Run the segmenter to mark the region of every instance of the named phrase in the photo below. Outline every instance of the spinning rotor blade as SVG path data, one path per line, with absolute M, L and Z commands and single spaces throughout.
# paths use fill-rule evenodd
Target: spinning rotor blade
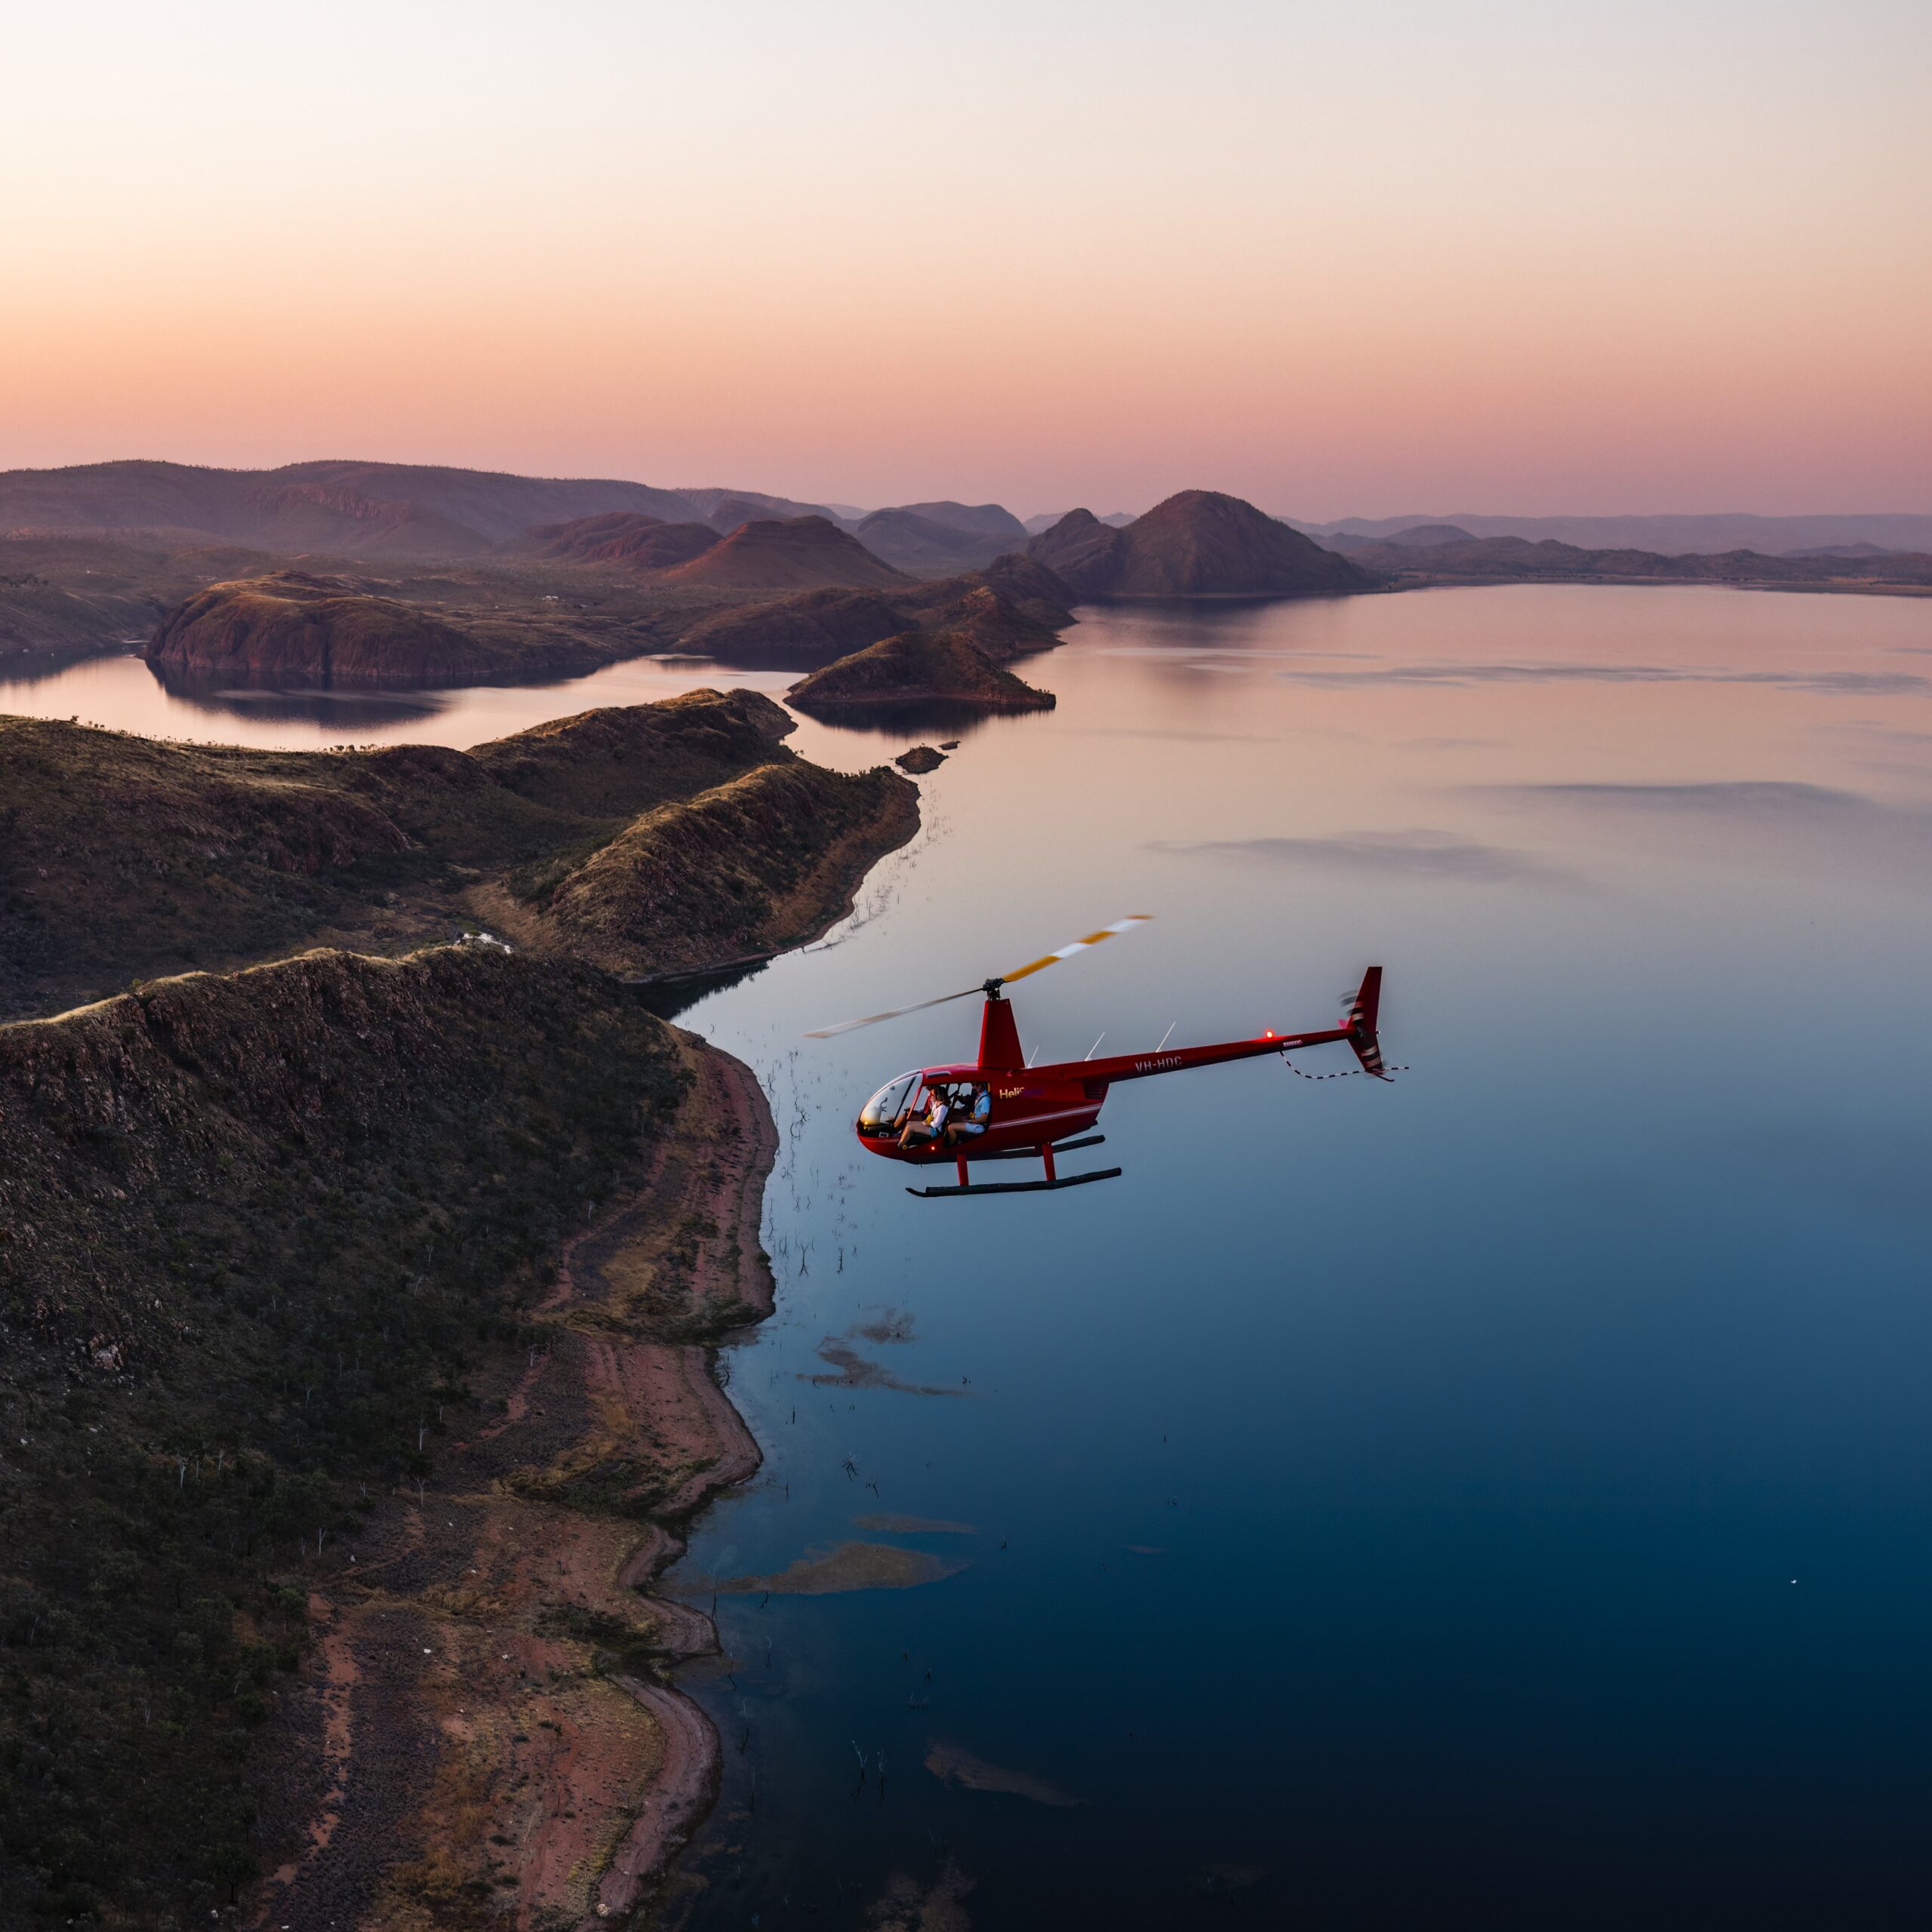
M 1152 915 L 1134 915 L 1118 921 L 1004 975 L 961 991 L 807 1032 L 804 1038 L 826 1038 L 976 994 L 992 994 L 1002 986 L 1029 975 L 1089 949 L 1149 920 Z
M 1102 928 L 1004 975 L 1001 983 L 1008 983 L 1029 975 L 1098 944 L 1109 938 L 1128 931 L 1151 918 L 1152 915 L 1134 915 Z
M 955 993 L 808 1032 L 804 1038 L 826 1038 L 985 991 L 983 986 L 976 986 Z

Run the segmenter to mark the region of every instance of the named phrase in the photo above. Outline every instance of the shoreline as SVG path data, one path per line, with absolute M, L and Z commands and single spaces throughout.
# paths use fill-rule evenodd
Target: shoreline
M 762 1454 L 715 1374 L 718 1347 L 772 1311 L 774 1280 L 755 1236 L 777 1140 L 768 1103 L 748 1066 L 680 1032 L 691 1090 L 625 1195 L 566 1244 L 555 1282 L 532 1315 L 551 1335 L 523 1361 L 497 1364 L 494 1418 L 451 1445 L 422 1491 L 388 1497 L 352 1549 L 308 1578 L 315 1644 L 281 1743 L 306 1762 L 306 1802 L 281 1808 L 279 1837 L 292 1850 L 259 1884 L 248 1918 L 254 1925 L 345 1923 L 405 1928 L 436 1924 L 458 1897 L 494 1891 L 489 1904 L 519 1929 L 568 1921 L 586 1927 L 634 1910 L 707 1811 L 718 1786 L 718 1743 L 709 1717 L 663 1673 L 718 1647 L 712 1620 L 692 1606 L 656 1596 L 652 1586 L 685 1548 L 684 1529 L 712 1497 L 755 1473 Z M 688 1259 L 680 1244 L 694 1220 L 718 1229 Z M 702 1331 L 693 1340 L 664 1338 L 678 1318 Z M 666 1324 L 667 1294 L 683 1312 Z
M 646 1888 L 657 1883 L 715 1801 L 720 1783 L 721 1747 L 715 1726 L 700 1705 L 672 1681 L 625 1672 L 614 1681 L 657 1721 L 667 1740 L 666 1752 L 651 1789 L 598 1883 L 595 1905 L 584 1925 L 632 1911 Z M 686 1537 L 657 1524 L 619 1574 L 618 1583 L 646 1597 L 656 1611 L 661 1654 L 674 1666 L 719 1651 L 715 1620 L 692 1605 L 654 1595 L 656 1580 L 685 1553 Z M 717 1377 L 718 1346 L 703 1349 L 701 1397 L 722 1438 L 718 1459 L 678 1491 L 665 1513 L 689 1524 L 715 1497 L 749 1479 L 762 1464 L 764 1453 Z M 738 1201 L 738 1251 L 763 1257 L 759 1241 L 764 1189 L 777 1160 L 777 1134 L 768 1099 L 749 1067 L 723 1051 L 686 1034 L 694 1050 L 708 1055 L 750 1114 L 755 1134 Z M 732 1337 L 769 1318 L 775 1306 L 775 1281 L 768 1262 L 740 1271 L 740 1285 L 752 1287 L 749 1313 L 732 1329 Z
M 496 1409 L 439 1455 L 434 1484 L 389 1497 L 346 1561 L 305 1564 L 318 1644 L 278 1740 L 285 1761 L 311 1740 L 306 1804 L 277 1807 L 271 1838 L 296 1850 L 257 1884 L 247 1916 L 253 1927 L 362 1924 L 373 1932 L 434 1932 L 460 1898 L 521 1932 L 592 1927 L 645 1909 L 719 1796 L 721 1748 L 710 1716 L 670 1674 L 720 1647 L 711 1616 L 655 1592 L 656 1580 L 684 1554 L 688 1527 L 712 1500 L 755 1475 L 764 1454 L 715 1373 L 721 1349 L 774 1312 L 777 1282 L 759 1237 L 779 1139 L 768 1099 L 751 1069 L 725 1051 L 666 1021 L 690 1082 L 674 1115 L 645 1149 L 623 1192 L 558 1247 L 553 1275 L 528 1317 L 549 1339 L 477 1374 L 478 1404 Z M 916 789 L 907 785 L 878 820 L 838 838 L 779 907 L 789 951 L 814 943 L 854 910 L 866 878 L 921 827 Z M 413 1756 L 436 1760 L 426 1776 L 392 1780 L 384 1767 Z M 401 1648 L 412 1668 L 388 1672 L 371 1654 Z M 355 1712 L 361 1685 L 380 1694 L 380 1709 Z

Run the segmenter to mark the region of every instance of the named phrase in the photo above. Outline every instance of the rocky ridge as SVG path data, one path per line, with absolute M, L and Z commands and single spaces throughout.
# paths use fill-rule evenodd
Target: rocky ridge
M 900 634 L 816 671 L 789 688 L 786 700 L 795 708 L 815 716 L 832 718 L 884 711 L 931 709 L 959 711 L 1017 712 L 1054 708 L 1054 695 L 1029 685 L 1001 666 L 968 638 L 955 632 L 917 630 Z
M 795 726 L 783 709 L 753 693 L 699 691 L 660 703 L 581 713 L 466 752 L 423 745 L 306 754 L 172 744 L 50 720 L 0 719 L 0 1019 L 110 992 L 134 976 L 237 964 L 317 938 L 386 952 L 440 937 L 477 918 L 476 895 L 494 882 L 514 895 L 541 895 L 645 812 L 695 797 L 764 764 L 804 766 L 778 741 Z M 862 792 L 863 781 L 822 772 L 820 809 Z M 673 907 L 661 907 L 664 946 L 681 943 Z

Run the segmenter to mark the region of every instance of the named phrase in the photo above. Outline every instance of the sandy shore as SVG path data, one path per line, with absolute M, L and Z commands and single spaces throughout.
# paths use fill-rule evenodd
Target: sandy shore
M 770 1313 L 774 1281 L 758 1239 L 763 1188 L 777 1148 L 770 1109 L 748 1068 L 688 1035 L 682 1041 L 691 1088 L 629 1191 L 571 1244 L 536 1315 L 544 1340 L 481 1368 L 457 1439 L 435 1444 L 434 1473 L 421 1487 L 380 1500 L 366 1528 L 309 1565 L 313 1646 L 263 1767 L 266 1821 L 274 1852 L 257 1900 L 256 1924 L 302 1932 L 353 1926 L 408 1932 L 484 1921 L 523 1931 L 604 1923 L 632 1911 L 707 1807 L 717 1784 L 718 1743 L 708 1718 L 660 1675 L 678 1660 L 717 1648 L 708 1617 L 648 1594 L 651 1582 L 682 1551 L 681 1528 L 710 1497 L 756 1471 L 760 1451 L 716 1378 L 715 1345 L 734 1328 Z

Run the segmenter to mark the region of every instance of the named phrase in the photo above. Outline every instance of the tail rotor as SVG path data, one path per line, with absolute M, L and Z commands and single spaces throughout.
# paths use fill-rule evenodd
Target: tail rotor
M 1346 1023 L 1348 1041 L 1365 1074 L 1384 1080 L 1389 1077 L 1383 1063 L 1377 1035 L 1377 1023 L 1383 970 L 1380 965 L 1367 968 L 1360 986 L 1350 1001 Z

